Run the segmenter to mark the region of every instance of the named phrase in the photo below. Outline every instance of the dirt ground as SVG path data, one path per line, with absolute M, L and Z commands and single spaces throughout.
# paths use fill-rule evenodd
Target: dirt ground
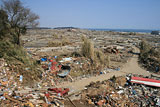
M 132 73 L 132 74 L 136 74 L 141 75 L 148 76 L 152 74 L 153 75 L 159 76 L 160 78 L 160 76 L 152 73 L 150 73 L 143 69 L 138 65 L 138 55 L 134 55 L 122 68 L 120 71 L 115 71 L 105 74 L 100 75 L 95 77 L 85 78 L 84 79 L 73 82 L 70 82 L 64 83 L 58 86 L 59 87 L 68 87 L 72 89 L 70 93 L 70 94 L 73 93 L 77 92 L 81 90 L 83 90 L 86 85 L 89 85 L 90 82 L 103 81 L 109 79 L 115 75 L 116 77 L 126 75 Z M 139 49 L 135 47 L 134 46 L 135 50 L 135 53 L 138 53 L 139 51 Z

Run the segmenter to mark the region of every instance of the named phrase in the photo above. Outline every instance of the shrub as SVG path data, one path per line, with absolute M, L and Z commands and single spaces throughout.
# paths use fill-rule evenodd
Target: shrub
M 62 46 L 70 45 L 71 43 L 67 38 L 63 38 L 62 41 Z
M 51 35 L 56 39 L 58 39 L 59 36 L 56 34 Z
M 62 41 L 57 40 L 51 41 L 48 42 L 48 47 L 57 47 L 69 45 L 72 43 L 67 39 L 62 39 Z
M 28 80 L 38 80 L 39 78 L 39 76 L 41 72 L 40 72 L 41 70 L 36 69 L 39 68 L 40 68 L 37 64 L 35 60 L 31 59 L 27 54 L 23 47 L 21 47 L 8 41 L 0 41 L 0 55 L 1 59 L 2 57 L 6 60 L 9 65 L 16 65 L 16 68 L 13 68 L 15 72 L 17 72 L 22 75 L 24 76 L 25 83 L 26 82 L 28 82 Z M 25 68 L 29 68 L 29 70 L 25 70 Z
M 95 52 L 95 56 L 94 61 L 96 64 L 100 64 L 101 66 L 105 66 L 109 67 L 110 59 L 110 57 L 109 56 L 104 54 L 101 50 L 96 50 Z
M 48 43 L 48 47 L 57 47 L 62 46 L 62 42 L 58 41 L 49 41 Z
M 151 46 L 145 41 L 147 40 L 142 40 L 140 44 L 140 51 L 143 53 L 148 52 L 151 48 Z
M 110 56 L 108 55 L 106 55 L 105 60 L 106 62 L 105 63 L 107 66 L 108 68 L 110 65 Z
M 97 66 L 95 67 L 102 66 L 100 67 L 107 65 L 108 68 L 109 66 L 110 60 L 109 56 L 104 54 L 101 50 L 95 50 L 94 47 L 93 43 L 88 39 L 84 36 L 81 37 L 83 38 L 81 38 L 83 42 L 81 50 L 81 52 L 83 56 L 88 58 L 91 59 L 91 60 L 93 64 L 93 66 Z
M 105 64 L 105 57 L 104 53 L 100 50 L 96 50 L 95 53 L 95 57 L 98 57 L 94 59 L 98 59 L 98 62 L 102 63 L 100 64 Z
M 139 58 L 142 64 L 143 62 L 144 66 L 144 67 L 148 69 L 149 70 L 150 70 L 154 71 L 157 65 L 158 67 L 160 63 L 159 62 L 160 54 L 158 50 L 156 50 L 152 47 L 144 40 L 143 39 L 140 45 L 140 54 Z
M 83 42 L 81 50 L 83 56 L 84 56 L 91 59 L 93 62 L 94 60 L 94 46 L 92 42 L 88 39 L 86 37 L 82 36 L 82 40 Z
M 79 52 L 75 51 L 73 52 L 72 52 L 70 56 L 73 57 L 82 57 L 82 56 Z
M 23 47 L 21 47 L 17 45 L 15 45 L 8 41 L 0 41 L 0 54 L 1 52 L 0 57 L 1 59 L 2 57 L 6 59 L 11 63 L 18 60 L 19 61 L 23 63 L 24 64 L 28 65 L 32 65 L 34 63 L 32 61 L 28 56 L 26 52 Z

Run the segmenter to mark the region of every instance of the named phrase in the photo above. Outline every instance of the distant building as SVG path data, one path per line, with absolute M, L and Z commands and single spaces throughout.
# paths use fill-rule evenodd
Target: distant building
M 160 35 L 160 31 L 152 31 L 151 34 L 154 35 Z

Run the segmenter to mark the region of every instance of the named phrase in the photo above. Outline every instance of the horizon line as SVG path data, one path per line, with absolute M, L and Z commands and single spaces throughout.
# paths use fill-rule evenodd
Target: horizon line
M 114 29 L 117 30 L 115 29 L 120 30 L 156 30 L 160 31 L 160 29 L 148 29 L 142 28 L 144 29 L 140 28 L 89 28 L 91 27 L 87 28 L 78 27 L 68 26 L 64 26 L 54 27 L 50 27 L 40 26 L 36 28 L 48 28 L 52 29 L 59 28 L 72 28 L 85 29 L 112 29 L 110 30 Z

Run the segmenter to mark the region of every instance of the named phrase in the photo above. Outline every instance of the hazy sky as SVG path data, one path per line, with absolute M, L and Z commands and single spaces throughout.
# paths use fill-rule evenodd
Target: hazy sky
M 21 0 L 25 5 L 32 9 L 33 12 L 37 13 L 40 17 L 40 26 L 45 27 L 57 27 L 70 26 L 84 28 L 118 28 L 125 29 L 123 28 L 130 29 L 160 29 L 160 0 Z

